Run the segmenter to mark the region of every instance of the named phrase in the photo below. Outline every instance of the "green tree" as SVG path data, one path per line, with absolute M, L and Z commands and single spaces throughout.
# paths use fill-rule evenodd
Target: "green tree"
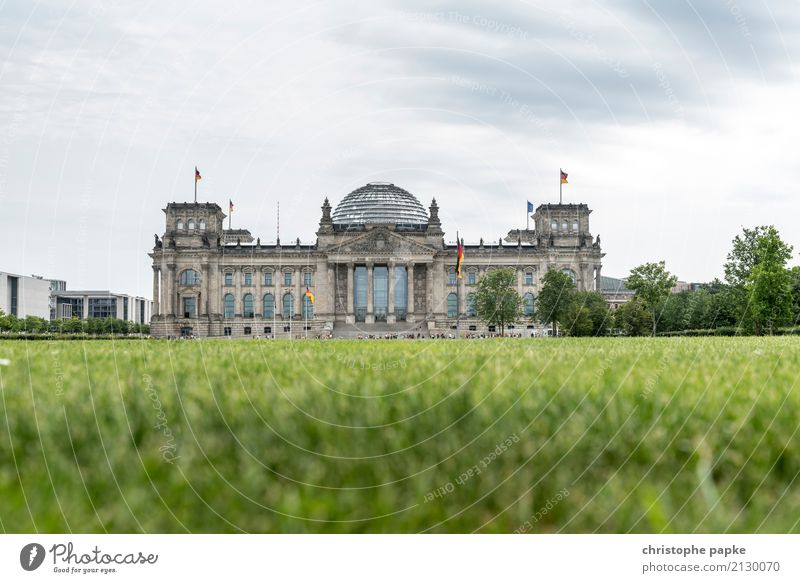
M 665 268 L 665 261 L 655 263 L 646 263 L 635 268 L 631 272 L 624 285 L 635 292 L 635 297 L 640 300 L 645 308 L 650 311 L 652 320 L 652 336 L 656 334 L 659 311 L 677 281 L 677 277 L 669 273 Z
M 756 334 L 761 336 L 765 329 L 771 334 L 775 327 L 785 324 L 791 318 L 792 304 L 792 275 L 785 265 L 792 255 L 792 247 L 781 240 L 776 228 L 770 227 L 758 237 L 756 244 L 756 261 L 745 284 L 749 296 Z
M 791 285 L 793 302 L 792 315 L 792 321 L 796 326 L 800 318 L 800 266 L 795 266 L 790 269 L 791 277 Z
M 519 320 L 521 316 L 522 299 L 516 290 L 516 274 L 510 269 L 500 269 L 491 271 L 479 280 L 476 295 L 476 311 L 479 318 L 487 324 L 499 326 L 501 335 L 504 334 L 506 326 Z
M 9 331 L 13 329 L 13 325 L 12 316 L 0 310 L 0 331 Z
M 557 332 L 557 327 L 566 323 L 575 298 L 575 285 L 570 276 L 558 270 L 549 269 L 542 279 L 542 289 L 536 300 L 536 312 L 540 320 L 545 324 L 551 323 L 554 337 Z
M 75 334 L 80 333 L 84 331 L 84 325 L 82 320 L 76 317 L 71 318 L 71 319 L 63 321 L 62 326 L 63 332 Z
M 583 291 L 574 293 L 573 301 L 567 314 L 566 318 L 569 328 L 569 334 L 573 336 L 606 336 L 613 323 L 613 314 L 601 293 L 593 291 Z
M 726 282 L 730 285 L 735 287 L 744 288 L 750 278 L 752 270 L 759 261 L 758 250 L 758 240 L 775 227 L 768 226 L 758 226 L 752 229 L 744 228 L 742 234 L 735 237 L 732 242 L 732 249 L 728 254 L 724 269 Z
M 651 332 L 651 324 L 652 318 L 649 310 L 643 304 L 639 299 L 634 299 L 620 306 L 615 310 L 614 317 L 614 324 L 616 329 L 625 336 L 645 336 Z

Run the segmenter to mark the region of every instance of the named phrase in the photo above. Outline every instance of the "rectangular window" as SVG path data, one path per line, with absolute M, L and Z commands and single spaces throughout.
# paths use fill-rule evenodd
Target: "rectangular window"
M 304 285 L 309 286 L 312 284 L 312 273 L 310 272 L 304 272 Z
M 284 285 L 287 286 L 291 286 L 292 284 L 292 273 L 290 272 L 285 272 L 284 275 Z
M 116 318 L 116 298 L 100 298 L 89 298 L 88 305 L 88 318 Z
M 289 332 L 291 331 L 291 326 L 289 325 L 287 325 L 283 327 L 283 331 L 288 333 Z
M 475 325 L 469 325 L 468 327 L 469 331 L 475 331 L 477 330 L 477 326 Z
M 533 285 L 533 272 L 531 271 L 526 271 L 525 274 L 525 285 Z
M 232 332 L 231 327 L 224 327 L 224 335 L 227 336 L 231 336 L 232 334 Z
M 264 285 L 269 286 L 273 284 L 272 276 L 272 272 L 265 272 L 264 275 Z
M 252 328 L 250 327 L 244 327 L 244 335 L 251 335 L 252 331 Z
M 196 297 L 183 297 L 183 318 L 196 318 Z
M 471 285 L 475 285 L 476 283 L 477 277 L 477 273 L 474 271 L 469 271 L 468 274 L 468 284 Z
M 449 285 L 456 285 L 456 275 L 455 271 L 451 271 L 448 275 L 448 281 Z
M 233 273 L 229 272 L 224 273 L 224 285 L 229 286 L 233 285 Z
M 84 308 L 83 298 L 72 298 L 56 297 L 57 306 L 60 306 L 59 312 L 62 318 L 67 319 L 74 317 L 82 320 L 83 314 L 83 306 Z
M 9 305 L 10 315 L 18 316 L 18 278 L 9 276 L 7 279 L 8 285 L 8 289 Z
M 253 285 L 253 276 L 252 272 L 246 272 L 242 275 L 244 275 L 244 285 L 249 286 Z
M 271 334 L 272 332 L 272 328 L 271 326 L 267 326 L 265 327 L 264 328 L 264 334 Z

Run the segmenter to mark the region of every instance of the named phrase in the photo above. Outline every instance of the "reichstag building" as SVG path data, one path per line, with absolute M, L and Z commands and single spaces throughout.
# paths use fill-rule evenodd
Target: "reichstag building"
M 493 269 L 510 268 L 516 273 L 517 289 L 524 301 L 525 318 L 508 331 L 527 336 L 543 333 L 541 325 L 532 317 L 543 274 L 552 267 L 571 275 L 579 290 L 599 289 L 602 256 L 599 238 L 591 236 L 587 204 L 541 204 L 531 216 L 533 229 L 513 230 L 497 241 L 467 241 L 464 247 L 463 278 L 455 277 L 457 243 L 446 243 L 435 198 L 427 210 L 412 193 L 389 183 L 371 183 L 348 193 L 334 209 L 325 198 L 314 244 L 276 242 L 265 244 L 245 229 L 225 229 L 223 208 L 214 203 L 169 203 L 165 209 L 166 227 L 162 237 L 156 236 L 153 251 L 153 311 L 150 333 L 160 337 L 302 337 L 401 334 L 471 334 L 495 332 L 476 317 L 474 292 L 481 277 Z

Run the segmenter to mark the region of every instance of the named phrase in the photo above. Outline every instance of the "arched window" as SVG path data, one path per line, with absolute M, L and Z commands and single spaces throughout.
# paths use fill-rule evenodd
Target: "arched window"
M 294 299 L 291 293 L 286 293 L 283 297 L 283 314 L 284 318 L 292 318 L 294 311 Z
M 310 298 L 304 294 L 303 297 L 303 302 L 302 306 L 303 312 L 303 319 L 313 319 L 314 315 L 314 306 L 311 302 Z
M 458 308 L 457 295 L 454 293 L 449 293 L 447 299 L 447 312 L 448 318 L 457 318 Z
M 270 318 L 274 317 L 275 302 L 273 294 L 268 293 L 263 296 L 263 318 Z
M 254 303 L 252 294 L 248 293 L 243 296 L 243 316 L 246 318 L 254 318 Z
M 198 229 L 201 231 L 205 231 L 206 229 L 206 220 L 204 219 L 199 219 L 198 224 Z
M 575 272 L 571 269 L 567 268 L 565 268 L 561 270 L 561 271 L 572 279 L 573 283 L 576 283 L 576 276 Z
M 180 273 L 179 284 L 183 286 L 194 285 L 198 284 L 200 281 L 200 276 L 198 272 L 192 269 L 188 269 Z
M 466 298 L 467 302 L 466 311 L 468 317 L 476 317 L 477 313 L 476 298 L 476 293 L 469 293 Z
M 568 229 L 568 224 L 567 220 L 563 220 L 562 223 L 562 229 L 565 233 Z
M 184 223 L 182 219 L 178 219 L 176 223 L 176 229 L 179 230 L 183 230 L 184 226 Z
M 234 316 L 235 305 L 234 296 L 229 293 L 224 295 L 224 318 L 228 319 L 232 319 Z
M 578 222 L 577 220 L 573 220 L 572 225 L 572 230 L 577 232 L 578 230 Z
M 558 223 L 556 219 L 553 219 L 551 222 L 551 229 L 552 231 L 556 231 L 558 228 Z
M 523 297 L 523 315 L 527 317 L 533 316 L 534 312 L 534 297 L 532 293 L 526 293 Z
M 189 219 L 187 222 L 187 229 L 191 231 L 193 231 L 195 228 L 195 223 L 193 219 Z

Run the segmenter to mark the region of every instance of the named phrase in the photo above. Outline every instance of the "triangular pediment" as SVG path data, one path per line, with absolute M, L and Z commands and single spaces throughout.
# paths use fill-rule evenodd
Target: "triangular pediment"
M 378 227 L 358 235 L 346 235 L 347 239 L 329 248 L 327 252 L 336 254 L 373 255 L 416 255 L 421 254 L 432 255 L 437 251 L 432 247 L 419 241 L 420 237 L 398 233 L 382 227 Z

